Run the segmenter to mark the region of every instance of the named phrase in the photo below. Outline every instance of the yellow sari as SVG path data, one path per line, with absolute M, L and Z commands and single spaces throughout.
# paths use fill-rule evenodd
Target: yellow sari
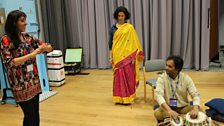
M 113 101 L 116 103 L 128 104 L 132 103 L 135 97 L 136 88 L 139 82 L 139 71 L 140 65 L 144 58 L 143 52 L 136 32 L 133 26 L 129 23 L 126 23 L 121 26 L 118 29 L 114 34 L 113 41 L 112 51 L 113 65 L 114 78 L 113 97 Z

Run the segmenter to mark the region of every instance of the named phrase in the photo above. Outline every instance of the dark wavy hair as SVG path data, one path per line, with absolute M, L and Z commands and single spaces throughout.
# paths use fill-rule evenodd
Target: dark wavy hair
M 173 56 L 169 56 L 166 60 L 166 61 L 171 60 L 173 60 L 175 65 L 175 69 L 177 69 L 179 73 L 181 70 L 182 70 L 184 62 L 182 58 L 180 56 L 172 55 Z
M 22 16 L 26 18 L 27 17 L 25 13 L 19 10 L 15 10 L 13 11 L 12 11 L 8 14 L 5 25 L 5 34 L 9 36 L 15 47 L 18 47 L 21 42 L 21 41 L 18 35 L 17 23 L 20 17 L 22 17 Z
M 120 12 L 124 12 L 125 16 L 125 20 L 131 19 L 130 18 L 130 14 L 128 10 L 126 10 L 128 9 L 122 6 L 121 6 L 119 7 L 118 7 L 115 11 L 113 15 L 114 17 L 114 19 L 118 20 L 118 13 Z

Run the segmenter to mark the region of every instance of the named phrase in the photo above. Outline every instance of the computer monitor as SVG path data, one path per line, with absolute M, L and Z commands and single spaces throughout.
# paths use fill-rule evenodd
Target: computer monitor
M 65 63 L 81 63 L 82 57 L 82 48 L 68 48 L 67 50 L 66 48 L 65 57 Z

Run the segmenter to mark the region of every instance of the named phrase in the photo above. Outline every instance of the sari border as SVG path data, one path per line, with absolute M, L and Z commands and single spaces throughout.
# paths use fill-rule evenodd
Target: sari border
M 136 96 L 136 93 L 133 94 L 128 97 L 114 96 L 113 97 L 113 102 L 116 103 L 129 104 L 133 102 Z
M 115 65 L 114 69 L 118 69 L 123 67 L 129 63 L 131 63 L 129 62 L 135 60 L 137 51 L 138 49 L 132 53 L 127 57 L 120 61 Z
M 139 55 L 140 58 L 144 59 L 145 57 L 143 51 L 140 51 L 138 55 Z

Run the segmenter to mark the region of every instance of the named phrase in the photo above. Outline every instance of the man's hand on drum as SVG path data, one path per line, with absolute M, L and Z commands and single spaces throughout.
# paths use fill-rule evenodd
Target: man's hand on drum
M 178 118 L 179 114 L 171 109 L 167 111 L 167 112 L 171 118 L 173 118 L 175 120 L 180 119 Z
M 197 118 L 199 111 L 199 107 L 197 106 L 193 106 L 192 110 L 189 112 L 190 117 L 193 119 Z

